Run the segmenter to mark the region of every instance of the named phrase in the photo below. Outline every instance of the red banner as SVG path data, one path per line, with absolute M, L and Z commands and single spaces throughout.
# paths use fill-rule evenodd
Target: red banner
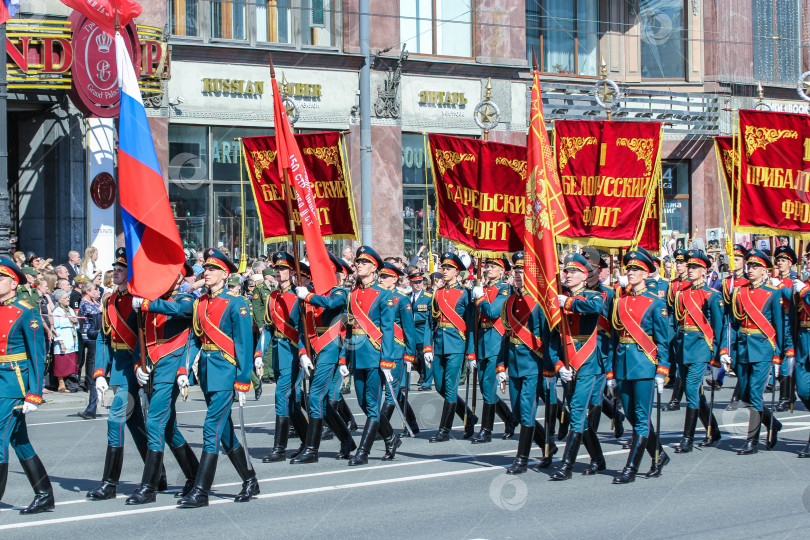
M 741 158 L 739 179 L 735 196 L 734 220 L 735 232 L 773 235 L 784 234 L 810 240 L 810 155 L 810 116 L 802 114 L 747 110 L 741 110 L 739 144 Z
M 356 221 L 352 199 L 351 183 L 344 162 L 339 132 L 296 134 L 295 139 L 302 153 L 302 159 L 309 173 L 309 179 L 318 213 L 322 235 L 328 239 L 357 239 Z M 243 137 L 246 164 L 265 242 L 289 240 L 288 218 L 283 181 L 276 162 L 277 156 L 275 136 Z M 303 235 L 299 213 L 296 204 L 292 204 L 297 233 Z
M 444 135 L 429 134 L 429 153 L 431 158 L 438 212 L 437 226 L 439 235 L 470 250 L 477 256 L 523 250 L 523 240 L 526 193 L 526 147 Z
M 647 210 L 644 228 L 641 236 L 639 240 L 639 245 L 648 251 L 656 253 L 660 253 L 661 247 L 661 227 L 662 193 L 661 189 L 657 189 L 653 199 Z
M 660 177 L 661 124 L 656 122 L 581 121 L 557 121 L 555 128 L 557 160 L 567 211 L 572 225 L 564 237 L 557 239 L 562 242 L 580 242 L 587 237 L 591 244 L 606 247 L 626 247 L 639 242 L 644 231 L 645 216 L 654 202 Z

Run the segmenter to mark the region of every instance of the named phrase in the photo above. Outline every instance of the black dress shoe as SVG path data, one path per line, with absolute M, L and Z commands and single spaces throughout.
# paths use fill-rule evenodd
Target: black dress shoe
M 91 413 L 85 410 L 78 413 L 78 416 L 84 419 L 95 419 L 96 417 L 96 413 Z
M 433 388 L 420 385 L 420 386 L 417 387 L 417 391 L 421 392 L 424 391 L 429 391 Z
M 558 448 L 555 444 L 551 444 L 549 448 L 549 455 L 545 456 L 539 460 L 538 464 L 531 467 L 535 472 L 540 472 L 540 469 L 544 469 L 549 467 L 552 465 L 554 456 L 557 452 Z
M 678 401 L 670 401 L 670 402 L 663 406 L 661 410 L 667 412 L 676 411 L 680 410 L 680 402 Z
M 604 459 L 598 460 L 592 460 L 586 469 L 582 473 L 582 475 L 593 475 L 598 472 L 606 470 L 606 463 Z
M 805 446 L 803 450 L 798 453 L 797 456 L 799 458 L 810 458 L 810 442 L 809 440 L 806 446 Z
M 511 466 L 506 469 L 506 474 L 513 475 L 525 473 L 527 469 L 528 458 L 521 456 L 516 456 Z
M 475 433 L 475 426 L 478 422 L 479 418 L 475 415 L 468 415 L 467 422 L 465 425 L 465 429 L 463 439 L 470 439 Z
M 263 389 L 262 385 L 260 385 L 255 388 L 254 397 L 255 395 L 255 400 L 259 400 L 263 392 Z
M 780 401 L 775 407 L 777 412 L 783 412 L 788 411 L 790 407 L 790 403 L 787 401 Z
M 647 478 L 653 478 L 660 477 L 662 472 L 663 467 L 670 462 L 670 458 L 666 452 L 661 451 L 659 457 L 659 461 L 657 465 L 654 460 L 650 469 L 645 476 Z

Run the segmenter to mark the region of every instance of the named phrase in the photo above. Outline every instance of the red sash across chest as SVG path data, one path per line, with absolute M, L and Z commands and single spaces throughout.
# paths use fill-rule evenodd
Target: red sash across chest
M 644 296 L 623 296 L 619 299 L 618 306 L 618 312 L 620 321 L 628 336 L 632 338 L 651 361 L 654 361 L 657 356 L 657 348 L 654 342 L 650 336 L 646 334 L 641 325 L 644 315 L 653 303 L 654 299 Z
M 569 313 L 564 311 L 562 314 L 568 318 L 568 327 L 571 333 L 566 336 L 566 345 L 568 352 L 569 363 L 575 370 L 579 370 L 583 364 L 587 361 L 596 350 L 597 336 L 601 324 L 604 317 L 600 315 L 599 322 L 585 342 L 579 349 L 577 349 L 571 335 L 580 335 L 579 329 L 582 316 L 578 313 Z
M 466 290 L 458 288 L 440 288 L 437 292 L 435 297 L 441 314 L 440 319 L 440 323 L 450 323 L 464 336 L 467 329 L 465 320 L 456 311 L 456 306 L 463 295 L 466 294 Z
M 487 324 L 491 324 L 495 331 L 502 336 L 505 334 L 506 330 L 501 318 L 491 319 L 482 313 L 480 317 L 481 322 Z M 500 288 L 496 286 L 485 287 L 486 297 L 489 303 L 494 302 L 500 292 Z
M 203 344 L 213 344 L 225 354 L 228 361 L 235 364 L 235 347 L 233 339 L 220 329 L 220 324 L 230 301 L 226 295 L 212 298 L 205 294 L 199 301 L 197 308 L 197 314 L 198 322 L 203 332 L 202 336 Z
M 401 325 L 395 321 L 394 333 L 395 337 L 395 341 L 400 345 L 405 347 L 405 342 L 404 331 Z M 396 307 L 400 298 L 399 296 L 394 295 L 393 300 Z
M 270 304 L 269 309 L 272 323 L 275 328 L 279 332 L 297 348 L 299 341 L 299 332 L 290 322 L 292 319 L 292 311 L 298 299 L 297 295 L 290 291 L 283 292 L 275 289 L 270 296 Z
M 146 346 L 150 357 L 153 363 L 157 363 L 160 359 L 184 346 L 190 333 L 190 329 L 186 329 L 176 335 L 172 338 L 164 341 L 163 336 L 166 322 L 168 319 L 167 315 L 154 313 L 149 312 L 146 317 L 145 334 Z
M 369 315 L 375 303 L 378 299 L 380 291 L 373 288 L 362 288 L 358 287 L 352 290 L 350 297 L 350 311 L 354 318 L 356 323 L 378 350 L 381 346 L 382 341 L 382 332 L 379 327 L 374 324 Z
M 533 310 L 537 305 L 533 298 L 529 295 L 517 296 L 512 295 L 507 301 L 507 316 L 510 329 L 510 337 L 519 339 L 524 344 L 532 350 L 536 351 L 542 346 L 542 339 L 538 336 L 534 335 L 527 325 Z
M 758 329 L 764 334 L 773 347 L 775 347 L 776 330 L 767 318 L 762 312 L 767 301 L 770 297 L 771 293 L 763 288 L 753 288 L 749 284 L 738 289 L 737 295 L 743 316 L 741 325 L 743 329 Z
M 711 293 L 705 290 L 689 288 L 680 292 L 678 296 L 678 301 L 680 302 L 685 314 L 683 324 L 690 326 L 695 326 L 700 329 L 710 349 L 713 349 L 714 331 L 705 315 L 703 311 L 703 306 L 708 300 Z
M 107 307 L 107 315 L 111 329 L 111 342 L 125 344 L 133 351 L 137 343 L 137 335 L 136 331 L 128 326 L 127 321 L 132 311 L 131 296 L 128 295 L 120 296 L 116 290 L 108 300 Z

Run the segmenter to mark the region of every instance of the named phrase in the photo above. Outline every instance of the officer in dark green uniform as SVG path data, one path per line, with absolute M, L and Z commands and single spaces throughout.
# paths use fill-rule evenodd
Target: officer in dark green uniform
M 265 311 L 268 298 L 272 291 L 267 283 L 268 277 L 276 275 L 273 267 L 262 269 L 263 281 L 258 283 L 255 287 L 251 302 L 253 321 L 256 326 L 260 331 L 259 341 L 270 339 L 270 336 L 263 332 Z M 274 379 L 273 360 L 273 352 L 272 347 L 267 347 L 263 359 L 263 366 L 261 378 L 262 382 Z M 255 372 L 252 376 L 252 382 L 255 388 L 257 383 L 253 378 L 256 377 Z
M 24 267 L 22 271 L 26 279 L 26 281 L 18 286 L 17 293 L 17 298 L 38 309 L 40 298 L 39 294 L 34 287 L 33 284 L 39 275 L 36 269 L 29 267 Z

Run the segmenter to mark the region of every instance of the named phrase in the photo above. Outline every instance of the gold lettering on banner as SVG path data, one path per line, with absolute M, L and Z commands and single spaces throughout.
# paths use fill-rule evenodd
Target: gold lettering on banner
M 737 167 L 740 163 L 740 157 L 739 152 L 729 149 L 723 149 L 722 151 L 724 164 L 729 172 L 731 171 L 731 167 Z
M 437 166 L 441 174 L 444 174 L 448 169 L 452 170 L 455 166 L 463 161 L 468 161 L 475 162 L 477 157 L 473 154 L 462 154 L 448 150 L 441 150 L 435 149 L 435 155 Z
M 759 127 L 747 125 L 744 131 L 744 136 L 746 147 L 746 154 L 749 158 L 756 149 L 764 149 L 770 144 L 783 138 L 798 139 L 798 133 L 794 130 Z
M 254 164 L 254 177 L 258 180 L 261 176 L 261 172 L 266 169 L 275 161 L 277 153 L 275 150 L 265 150 L 261 151 L 253 151 L 250 153 Z
M 560 137 L 560 146 L 558 150 L 559 154 L 559 165 L 560 169 L 565 168 L 568 162 L 575 157 L 578 152 L 587 145 L 597 144 L 597 140 L 596 137 L 591 136 L 589 137 Z
M 340 164 L 340 154 L 337 146 L 333 146 L 329 147 L 318 147 L 312 148 L 306 147 L 302 149 L 303 154 L 312 155 L 330 165 L 335 166 L 337 169 L 339 177 L 342 178 L 343 173 Z
M 636 155 L 638 160 L 645 162 L 646 175 L 650 175 L 652 172 L 652 162 L 654 151 L 654 139 L 632 138 L 633 139 L 624 138 L 618 138 L 616 141 L 616 145 L 620 147 L 626 147 Z
M 521 179 L 525 181 L 527 174 L 527 164 L 526 160 L 510 159 L 503 157 L 496 157 L 495 163 L 500 165 L 504 165 L 510 168 L 520 175 Z

